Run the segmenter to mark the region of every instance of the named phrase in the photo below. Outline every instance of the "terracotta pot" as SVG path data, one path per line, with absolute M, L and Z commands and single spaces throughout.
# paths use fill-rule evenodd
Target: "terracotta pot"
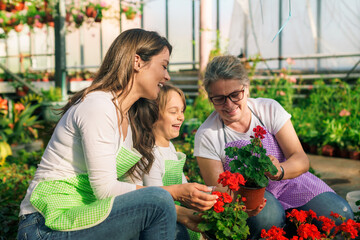
M 334 156 L 335 148 L 333 146 L 329 145 L 324 145 L 322 148 L 322 155 L 327 156 Z
M 265 191 L 265 187 L 263 188 L 253 188 L 242 186 L 240 186 L 240 188 L 238 192 L 236 192 L 242 196 L 240 197 L 245 197 L 246 199 L 246 201 L 244 203 L 247 209 L 254 209 L 258 207 L 263 201 Z
M 340 157 L 341 158 L 349 158 L 349 151 L 346 149 L 337 149 L 336 152 L 336 156 Z
M 349 158 L 355 160 L 359 160 L 360 158 L 360 151 L 349 151 Z

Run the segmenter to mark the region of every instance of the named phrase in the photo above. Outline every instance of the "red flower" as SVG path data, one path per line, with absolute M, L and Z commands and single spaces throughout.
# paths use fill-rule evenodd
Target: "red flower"
M 319 216 L 318 220 L 322 222 L 323 223 L 322 228 L 322 230 L 329 234 L 332 228 L 333 229 L 335 226 L 335 221 L 323 216 Z
M 264 230 L 263 228 L 261 232 L 261 237 L 270 240 L 286 240 L 289 238 L 284 237 L 285 231 L 281 228 L 275 227 L 277 226 L 273 226 L 266 232 L 265 228 Z
M 255 134 L 255 138 L 259 138 L 262 139 L 266 138 L 263 136 L 266 134 L 266 130 L 262 127 L 259 125 L 257 127 L 253 129 L 253 131 Z
M 332 210 L 330 216 L 331 216 L 337 219 L 341 217 L 340 214 L 336 213 L 335 214 Z
M 239 173 L 232 173 L 229 171 L 225 171 L 219 175 L 218 183 L 222 183 L 222 185 L 223 187 L 228 186 L 230 190 L 236 191 L 239 190 L 239 185 L 243 185 L 245 184 L 245 180 L 243 176 Z
M 214 211 L 218 213 L 220 213 L 224 211 L 225 209 L 223 208 L 224 204 L 224 202 L 223 202 L 218 198 L 216 203 L 214 205 Z
M 321 235 L 319 231 L 315 225 L 306 223 L 301 225 L 300 225 L 297 231 L 298 235 L 303 238 L 306 239 L 320 239 L 321 237 Z
M 317 219 L 317 215 L 316 214 L 313 210 L 309 209 L 311 210 L 307 211 L 307 215 L 310 220 L 313 219 Z
M 307 217 L 307 213 L 305 211 L 301 210 L 300 211 L 296 209 L 293 209 L 290 213 L 288 212 L 286 216 L 286 217 L 292 222 L 304 223 L 305 222 Z
M 6 99 L 2 99 L 0 96 L 0 110 L 4 109 L 2 110 L 8 110 L 8 101 Z
M 223 202 L 226 203 L 231 203 L 233 199 L 232 198 L 228 193 L 224 192 L 222 195 L 223 199 Z
M 358 235 L 358 230 L 360 230 L 360 223 L 356 223 L 354 220 L 350 219 L 349 219 L 345 222 L 344 222 L 340 225 L 335 228 L 335 233 L 336 233 L 340 231 L 344 232 L 342 234 L 347 238 L 355 239 Z

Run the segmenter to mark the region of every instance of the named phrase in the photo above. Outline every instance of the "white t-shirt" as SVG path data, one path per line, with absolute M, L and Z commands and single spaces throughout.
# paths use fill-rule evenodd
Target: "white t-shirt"
M 178 159 L 174 145 L 170 142 L 170 143 L 169 147 L 165 147 L 155 146 L 153 150 L 154 156 L 155 158 L 152 166 L 150 170 L 149 174 L 144 174 L 143 178 L 143 182 L 144 186 L 163 186 L 163 184 L 162 179 L 165 173 L 165 160 L 172 160 L 177 161 Z M 182 173 L 182 183 L 187 183 L 184 173 Z
M 291 118 L 291 115 L 276 101 L 272 99 L 260 98 L 248 98 L 248 106 L 252 109 L 256 116 L 252 115 L 249 130 L 245 133 L 238 132 L 225 125 L 226 142 L 230 142 L 238 140 L 250 140 L 250 136 L 253 135 L 253 129 L 258 125 L 262 125 L 257 117 L 258 115 L 268 132 L 274 135 L 281 129 L 287 120 Z M 224 137 L 223 124 L 219 114 L 215 110 L 200 127 L 196 133 L 195 137 L 194 156 L 217 160 L 225 160 L 225 142 Z
M 31 204 L 29 200 L 32 192 L 38 182 L 42 180 L 57 180 L 69 178 L 81 174 L 88 174 L 91 185 L 95 195 L 99 199 L 120 195 L 137 189 L 135 184 L 128 183 L 117 181 L 116 164 L 116 155 L 121 145 L 133 150 L 132 147 L 132 139 L 130 125 L 127 131 L 127 135 L 125 141 L 120 137 L 116 109 L 112 101 L 113 97 L 111 93 L 107 93 L 100 91 L 89 93 L 82 102 L 74 105 L 66 112 L 57 125 L 51 138 L 46 148 L 34 177 L 20 206 L 20 215 L 32 213 L 36 211 Z

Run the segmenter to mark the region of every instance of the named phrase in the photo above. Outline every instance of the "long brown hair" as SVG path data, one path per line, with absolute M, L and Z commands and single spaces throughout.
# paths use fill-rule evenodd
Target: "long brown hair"
M 140 29 L 131 29 L 123 32 L 115 39 L 108 50 L 102 63 L 91 85 L 73 95 L 62 109 L 62 115 L 73 105 L 83 100 L 87 94 L 96 91 L 112 92 L 114 96 L 113 101 L 122 120 L 124 116 L 121 105 L 115 104 L 119 97 L 125 98 L 129 93 L 132 88 L 134 80 L 134 58 L 137 53 L 144 62 L 149 62 L 153 56 L 157 55 L 166 47 L 171 55 L 172 47 L 166 38 L 160 36 L 157 32 Z M 157 115 L 152 119 L 142 119 L 143 111 L 151 111 L 151 102 L 144 99 L 140 99 L 133 104 L 128 113 L 133 135 L 133 145 L 143 156 L 140 161 L 127 172 L 128 175 L 133 176 L 135 171 L 143 171 L 148 174 L 154 158 L 152 152 L 155 141 L 152 131 L 152 125 L 157 119 Z M 140 170 L 136 170 L 137 165 Z M 119 94 L 116 97 L 115 93 Z

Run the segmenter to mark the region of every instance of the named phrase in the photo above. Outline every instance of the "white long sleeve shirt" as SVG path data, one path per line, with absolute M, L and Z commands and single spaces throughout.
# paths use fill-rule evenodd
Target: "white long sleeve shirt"
M 102 199 L 112 196 L 117 196 L 132 191 L 136 189 L 136 185 L 131 183 L 121 182 L 117 180 L 116 167 L 116 155 L 118 150 L 123 143 L 128 149 L 132 149 L 132 139 L 130 125 L 124 141 L 120 135 L 115 105 L 112 101 L 113 97 L 111 93 L 106 93 L 101 91 L 97 91 L 87 95 L 83 101 L 74 105 L 66 112 L 57 125 L 51 138 L 46 148 L 33 180 L 30 184 L 25 197 L 20 206 L 20 215 L 28 214 L 36 211 L 32 206 L 29 200 L 32 192 L 39 181 L 44 180 L 57 180 L 69 178 L 81 174 L 88 174 L 91 186 L 95 195 L 98 199 Z

